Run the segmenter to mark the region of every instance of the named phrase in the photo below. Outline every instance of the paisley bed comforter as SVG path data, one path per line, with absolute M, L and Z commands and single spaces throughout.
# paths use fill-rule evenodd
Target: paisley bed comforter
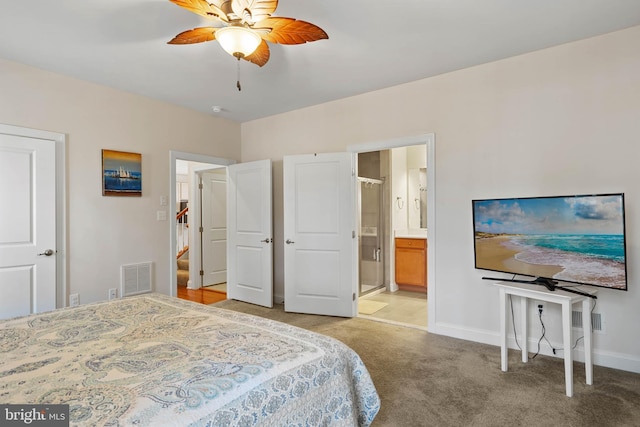
M 368 372 L 357 353 L 335 339 L 278 322 L 156 294 L 138 296 L 12 319 L 0 322 L 0 403 L 31 404 L 70 404 L 71 426 L 304 426 L 328 425 L 343 426 L 369 425 L 378 411 L 380 402 Z

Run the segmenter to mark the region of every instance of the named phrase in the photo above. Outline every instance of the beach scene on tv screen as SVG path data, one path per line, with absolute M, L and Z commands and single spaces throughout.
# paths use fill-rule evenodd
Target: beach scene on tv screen
M 625 247 L 623 201 L 622 195 L 599 195 L 595 196 L 556 197 L 473 200 L 476 268 L 574 282 L 619 289 L 626 289 Z

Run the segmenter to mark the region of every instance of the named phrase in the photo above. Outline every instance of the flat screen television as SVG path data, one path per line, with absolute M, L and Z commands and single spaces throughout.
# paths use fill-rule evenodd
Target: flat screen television
M 527 276 L 535 279 L 527 283 L 543 284 L 552 290 L 553 283 L 563 282 L 622 290 L 627 290 L 624 193 L 608 194 L 488 199 L 472 201 L 474 242 L 475 268 L 485 270 L 512 274 L 516 276 Z

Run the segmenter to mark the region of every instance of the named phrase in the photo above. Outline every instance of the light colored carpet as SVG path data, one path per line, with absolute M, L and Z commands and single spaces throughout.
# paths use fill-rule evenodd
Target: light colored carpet
M 387 303 L 369 300 L 364 299 L 360 299 L 358 303 L 358 312 L 361 314 L 370 315 L 380 310 L 388 305 Z
M 594 383 L 591 387 L 585 384 L 584 364 L 576 362 L 574 366 L 574 398 L 565 396 L 564 366 L 562 358 L 539 356 L 525 364 L 520 361 L 520 352 L 509 350 L 509 372 L 501 372 L 499 347 L 430 334 L 425 331 L 357 318 L 347 319 L 328 316 L 318 316 L 284 312 L 282 304 L 271 309 L 227 299 L 214 306 L 273 319 L 331 336 L 347 344 L 359 354 L 370 372 L 382 402 L 380 411 L 371 427 L 471 426 L 475 427 L 516 426 L 557 426 L 570 427 L 613 426 L 617 427 L 640 426 L 640 374 L 632 373 L 598 366 L 594 366 Z

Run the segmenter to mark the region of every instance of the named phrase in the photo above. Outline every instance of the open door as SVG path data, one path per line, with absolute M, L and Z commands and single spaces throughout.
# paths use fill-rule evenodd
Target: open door
M 227 207 L 228 245 L 227 297 L 271 308 L 273 304 L 273 260 L 272 227 L 272 185 L 271 160 L 260 161 L 230 165 L 228 169 L 228 203 Z
M 352 163 L 353 155 L 349 152 L 292 156 L 285 156 L 283 160 L 284 204 L 284 267 L 285 311 L 348 317 L 357 315 L 357 267 L 355 228 L 355 178 Z

